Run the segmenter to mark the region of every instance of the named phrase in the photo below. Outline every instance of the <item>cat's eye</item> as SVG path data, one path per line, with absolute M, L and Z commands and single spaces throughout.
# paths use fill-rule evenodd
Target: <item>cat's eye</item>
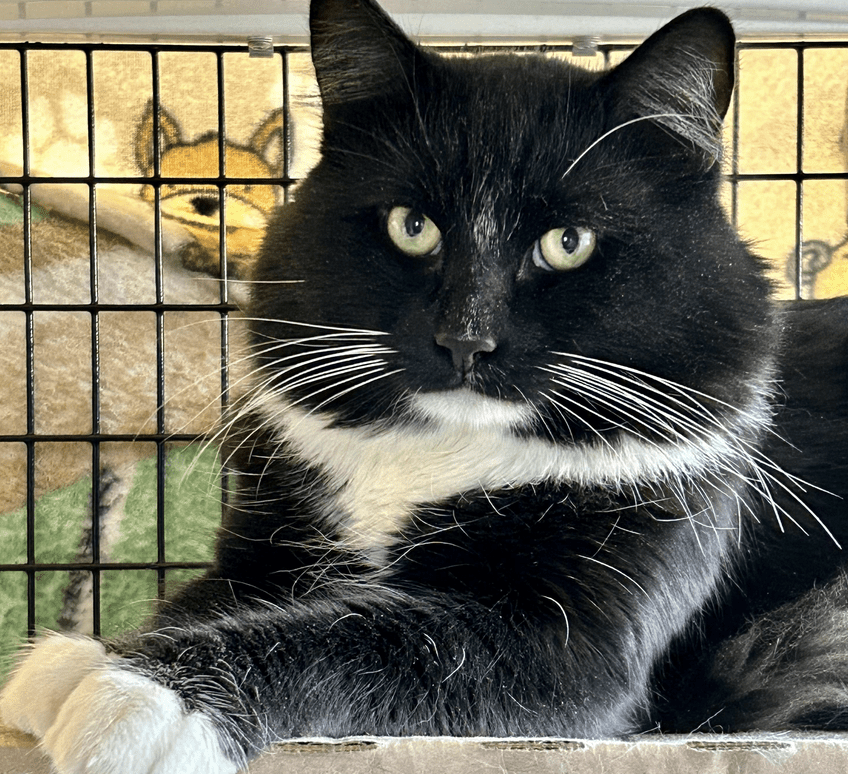
M 431 219 L 410 207 L 396 206 L 389 213 L 386 226 L 388 235 L 394 244 L 404 253 L 412 256 L 421 257 L 438 254 L 441 250 L 442 240 L 441 232 Z
M 548 271 L 567 271 L 577 268 L 585 263 L 593 255 L 596 245 L 596 236 L 592 230 L 581 227 L 555 228 L 544 234 L 534 245 L 533 252 L 533 261 L 535 265 Z

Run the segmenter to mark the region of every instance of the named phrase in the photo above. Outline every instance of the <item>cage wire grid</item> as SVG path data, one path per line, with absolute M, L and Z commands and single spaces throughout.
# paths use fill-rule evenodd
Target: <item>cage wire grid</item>
M 100 583 L 102 571 L 155 570 L 159 597 L 163 595 L 167 570 L 204 568 L 209 564 L 166 560 L 165 507 L 166 443 L 202 441 L 202 435 L 166 432 L 164 415 L 165 393 L 165 349 L 164 314 L 177 311 L 212 311 L 220 316 L 220 382 L 222 411 L 229 405 L 229 315 L 239 309 L 230 298 L 227 256 L 227 185 L 277 185 L 283 188 L 285 201 L 293 181 L 289 174 L 290 138 L 288 73 L 288 49 L 275 49 L 281 55 L 283 98 L 282 176 L 275 178 L 230 176 L 227 171 L 225 98 L 223 56 L 234 51 L 231 46 L 168 45 L 149 46 L 102 44 L 0 44 L 0 50 L 14 50 L 20 53 L 20 84 L 23 151 L 23 175 L 0 177 L 0 184 L 22 185 L 24 284 L 24 303 L 0 305 L 0 311 L 21 311 L 25 317 L 26 357 L 26 434 L 8 434 L 0 427 L 0 442 L 22 442 L 26 449 L 26 562 L 0 565 L 0 572 L 25 572 L 27 579 L 27 634 L 36 634 L 36 574 L 47 571 L 91 572 L 94 635 L 101 634 Z M 107 176 L 95 174 L 97 151 L 94 127 L 94 85 L 92 55 L 95 51 L 142 51 L 150 55 L 153 96 L 153 174 L 149 176 Z M 88 115 L 88 174 L 84 176 L 38 176 L 31 173 L 28 68 L 29 51 L 72 50 L 84 53 Z M 211 53 L 215 56 L 217 77 L 217 107 L 218 173 L 216 177 L 163 176 L 160 127 L 159 54 L 182 51 Z M 91 432 L 72 435 L 36 432 L 34 315 L 42 311 L 83 312 L 90 314 L 91 348 Z M 40 183 L 85 184 L 88 188 L 90 296 L 89 303 L 52 304 L 35 302 L 32 281 L 32 185 Z M 156 448 L 156 533 L 157 557 L 155 562 L 112 562 L 100 561 L 100 498 L 96 496 L 101 445 L 105 442 L 154 443 Z M 98 287 L 97 186 L 113 182 L 153 187 L 155 303 L 113 304 L 100 301 Z M 156 431 L 151 433 L 106 433 L 101 430 L 101 394 L 100 313 L 113 311 L 152 312 L 156 320 Z M 83 442 L 90 445 L 92 476 L 90 562 L 39 562 L 36 558 L 35 535 L 35 448 L 37 443 Z M 214 186 L 218 189 L 220 300 L 214 304 L 167 303 L 164 297 L 161 189 L 163 185 Z M 221 481 L 222 504 L 226 502 L 227 484 Z
M 196 435 L 167 432 L 163 407 L 166 395 L 164 315 L 174 311 L 208 311 L 220 316 L 220 384 L 224 411 L 229 401 L 229 318 L 238 308 L 231 298 L 227 258 L 227 186 L 232 185 L 280 185 L 283 205 L 289 200 L 291 188 L 297 181 L 291 175 L 292 117 L 289 81 L 289 54 L 306 50 L 301 47 L 274 46 L 281 62 L 283 127 L 281 175 L 275 178 L 233 177 L 227 171 L 224 71 L 223 56 L 239 50 L 232 46 L 205 45 L 71 44 L 13 44 L 0 44 L 0 50 L 16 50 L 20 57 L 21 126 L 23 142 L 23 173 L 19 176 L 0 176 L 0 183 L 22 186 L 24 285 L 23 303 L 0 304 L 0 312 L 16 312 L 24 314 L 26 345 L 26 433 L 10 433 L 0 426 L 0 443 L 22 443 L 26 450 L 26 559 L 22 562 L 0 565 L 0 573 L 24 573 L 26 577 L 27 635 L 35 635 L 38 616 L 36 606 L 36 578 L 41 571 L 90 572 L 92 582 L 94 635 L 101 634 L 100 596 L 101 574 L 106 571 L 154 570 L 161 598 L 168 570 L 203 570 L 205 563 L 167 561 L 165 510 L 166 444 L 199 440 Z M 81 176 L 49 177 L 32 174 L 30 148 L 31 122 L 28 86 L 28 55 L 31 51 L 74 50 L 84 54 L 88 119 L 88 174 Z M 150 55 L 153 96 L 153 174 L 109 177 L 95 174 L 97 153 L 92 55 L 99 51 L 141 51 Z M 159 55 L 180 51 L 213 53 L 217 70 L 218 174 L 213 177 L 176 177 L 163 175 L 160 129 Z M 39 183 L 83 184 L 89 188 L 89 303 L 39 303 L 34 298 L 32 282 L 32 186 Z M 71 435 L 36 431 L 34 315 L 44 311 L 82 312 L 90 315 L 91 432 Z M 156 560 L 149 563 L 102 561 L 100 546 L 100 504 L 96 486 L 101 468 L 101 445 L 106 442 L 153 443 L 156 449 Z M 153 187 L 155 302 L 126 305 L 103 302 L 98 290 L 97 186 L 113 182 Z M 156 316 L 156 431 L 136 434 L 104 432 L 101 421 L 101 391 L 100 314 L 115 311 L 148 311 Z M 216 186 L 219 199 L 219 252 L 220 290 L 218 303 L 203 305 L 166 302 L 163 290 L 162 185 Z M 92 480 L 90 561 L 59 563 L 38 561 L 35 543 L 36 494 L 34 485 L 36 445 L 71 441 L 90 445 Z M 772 49 L 794 51 L 796 58 L 796 126 L 794 171 L 774 173 L 742 173 L 739 167 L 739 106 L 745 95 L 738 82 L 732 109 L 734 122 L 726 168 L 730 189 L 731 220 L 738 221 L 738 185 L 751 181 L 786 181 L 795 186 L 795 298 L 803 296 L 803 243 L 804 183 L 811 180 L 848 180 L 848 172 L 805 172 L 803 159 L 805 51 L 820 48 L 848 48 L 848 43 L 819 41 L 775 43 L 742 42 L 739 51 Z M 602 45 L 597 49 L 608 65 L 612 57 L 630 50 L 632 46 Z M 446 51 L 472 53 L 516 48 L 438 47 Z M 573 45 L 535 47 L 545 53 L 575 53 Z M 225 481 L 220 490 L 225 501 L 227 489 Z

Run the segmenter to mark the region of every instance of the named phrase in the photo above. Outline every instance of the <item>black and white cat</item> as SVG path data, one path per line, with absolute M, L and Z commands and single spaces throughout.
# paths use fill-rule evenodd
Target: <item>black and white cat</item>
M 671 731 L 848 727 L 848 595 L 843 578 L 848 468 L 848 305 L 841 300 L 795 305 L 774 304 L 761 264 L 732 231 L 718 202 L 720 131 L 734 81 L 734 34 L 718 10 L 692 10 L 659 31 L 616 69 L 595 75 L 537 55 L 443 58 L 411 43 L 371 0 L 313 0 L 311 14 L 313 56 L 324 106 L 323 158 L 270 228 L 252 289 L 254 380 L 227 432 L 225 457 L 237 484 L 220 537 L 215 568 L 161 607 L 148 628 L 113 643 L 55 635 L 36 643 L 1 696 L 4 721 L 40 737 L 61 773 L 230 773 L 275 740 L 299 736 L 442 734 L 606 737 L 655 728 Z

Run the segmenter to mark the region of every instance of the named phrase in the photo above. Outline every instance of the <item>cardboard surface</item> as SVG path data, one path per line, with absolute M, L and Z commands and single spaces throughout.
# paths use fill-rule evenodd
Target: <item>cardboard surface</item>
M 258 759 L 247 770 L 251 774 L 465 774 L 492 771 L 501 774 L 675 774 L 688 772 L 708 774 L 835 774 L 848 771 L 848 735 L 824 735 L 792 736 L 775 734 L 752 736 L 688 735 L 613 741 L 577 741 L 546 739 L 369 738 L 338 740 L 299 740 L 281 744 Z M 50 765 L 28 736 L 0 728 L 0 774 L 50 774 Z

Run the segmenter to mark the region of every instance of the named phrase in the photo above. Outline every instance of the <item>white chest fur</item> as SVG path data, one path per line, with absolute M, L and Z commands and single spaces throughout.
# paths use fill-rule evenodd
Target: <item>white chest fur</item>
M 729 433 L 715 431 L 684 443 L 657 444 L 623 436 L 616 441 L 565 446 L 535 438 L 517 438 L 512 429 L 530 421 L 532 409 L 459 391 L 418 396 L 412 402 L 413 411 L 430 421 L 426 426 L 345 428 L 331 427 L 331 419 L 284 403 L 279 397 L 264 394 L 260 411 L 297 456 L 322 470 L 337 493 L 330 517 L 340 526 L 353 547 L 373 551 L 393 544 L 415 506 L 440 501 L 473 490 L 488 491 L 548 481 L 581 485 L 599 485 L 614 489 L 656 481 L 683 478 L 723 467 L 722 461 L 741 456 Z

